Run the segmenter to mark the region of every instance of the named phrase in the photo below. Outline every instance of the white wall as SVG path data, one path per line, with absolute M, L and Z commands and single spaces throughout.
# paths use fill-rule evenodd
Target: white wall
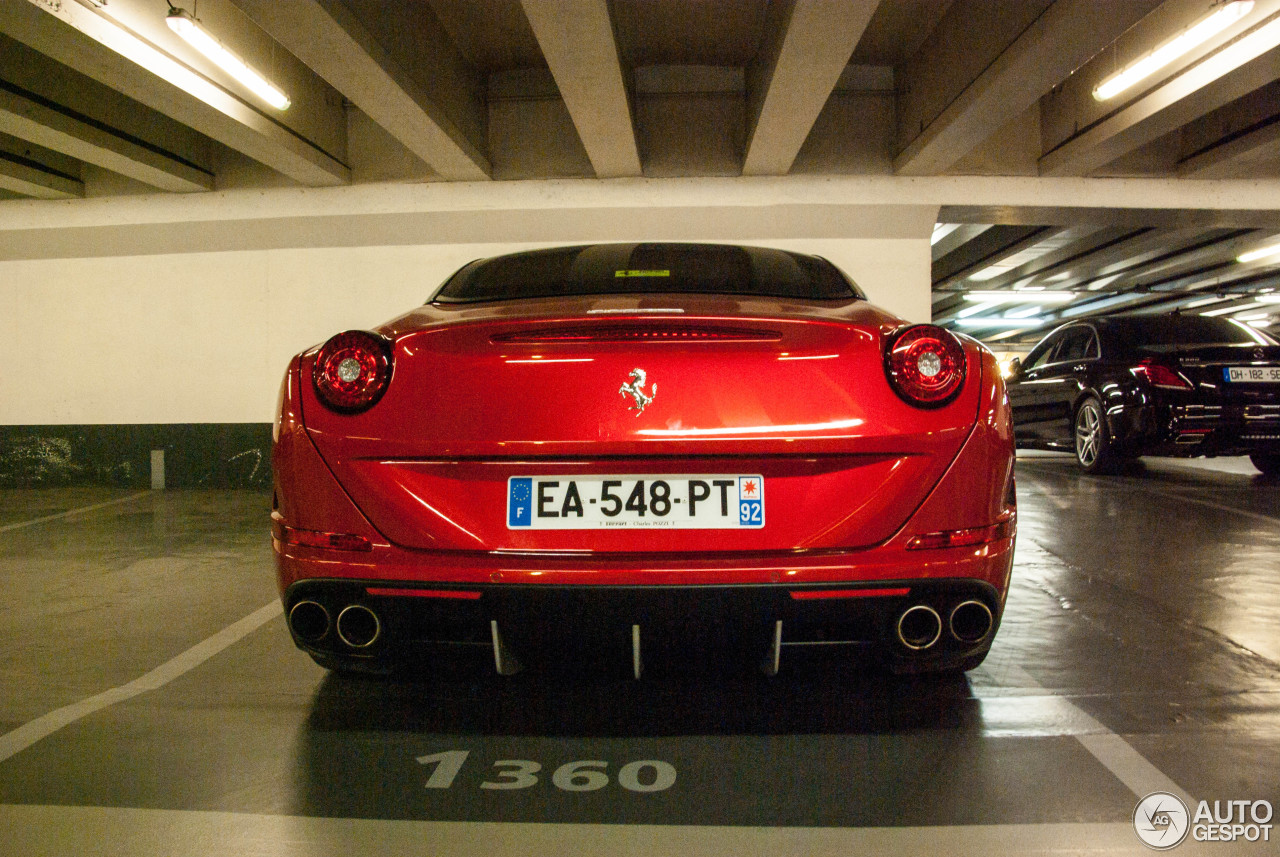
M 531 245 L 447 245 L 298 249 L 0 262 L 0 424 L 265 422 L 271 419 L 280 378 L 291 355 L 343 329 L 371 327 L 417 305 L 451 272 L 472 259 Z M 928 313 L 928 242 L 922 239 L 755 242 L 822 254 L 848 271 L 878 303 L 912 319 L 925 319 Z
M 910 320 L 927 320 L 930 309 L 929 239 L 938 206 L 925 203 L 901 204 L 890 193 L 873 202 L 826 180 L 728 182 L 631 180 L 363 186 L 84 200 L 55 203 L 0 202 L 0 425 L 266 422 L 272 418 L 279 383 L 290 356 L 344 329 L 371 327 L 418 305 L 450 274 L 470 259 L 537 246 L 588 241 L 699 240 L 767 245 L 824 255 L 852 276 L 876 303 Z

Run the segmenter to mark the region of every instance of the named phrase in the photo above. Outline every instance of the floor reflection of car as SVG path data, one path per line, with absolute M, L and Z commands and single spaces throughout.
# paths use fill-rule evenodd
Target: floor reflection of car
M 1062 325 L 1039 342 L 1021 363 L 1014 361 L 1008 386 L 1019 447 L 1074 450 L 1080 467 L 1089 472 L 1109 472 L 1127 459 L 1148 455 L 1187 457 L 1245 455 L 1266 475 L 1280 474 L 1280 343 L 1261 330 L 1225 318 L 1177 314 L 1095 318 Z

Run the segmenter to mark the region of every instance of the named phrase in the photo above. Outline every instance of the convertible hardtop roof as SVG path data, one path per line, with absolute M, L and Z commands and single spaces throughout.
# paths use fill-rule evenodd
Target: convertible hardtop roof
M 715 294 L 819 300 L 843 300 L 866 299 L 856 285 L 833 265 L 819 257 L 770 248 L 688 243 L 619 243 L 574 246 L 537 250 L 477 260 L 465 266 L 446 282 L 432 300 L 443 303 L 463 303 L 578 295 L 635 294 Z

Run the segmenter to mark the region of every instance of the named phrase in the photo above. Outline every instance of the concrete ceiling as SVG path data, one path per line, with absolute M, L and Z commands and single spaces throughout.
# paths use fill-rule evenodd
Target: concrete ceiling
M 288 110 L 274 110 L 175 36 L 166 26 L 167 0 L 0 0 L 0 199 L 111 196 L 379 182 L 480 182 L 562 178 L 753 176 L 896 176 L 1143 177 L 1187 181 L 1280 178 L 1280 0 L 1255 0 L 1247 16 L 1115 100 L 1097 101 L 1093 86 L 1207 15 L 1211 0 L 553 0 L 180 0 L 217 39 L 289 93 Z M 1280 287 L 1280 257 L 1239 264 L 1240 253 L 1280 240 L 1280 212 L 1180 211 L 1055 206 L 943 206 L 934 247 L 934 318 L 996 342 L 1023 343 L 1055 320 L 1115 310 L 1164 311 L 1191 303 L 1258 314 L 1250 295 Z M 966 291 L 1039 289 L 1074 292 L 1075 298 L 1020 322 L 1034 305 L 1005 300 L 978 311 Z

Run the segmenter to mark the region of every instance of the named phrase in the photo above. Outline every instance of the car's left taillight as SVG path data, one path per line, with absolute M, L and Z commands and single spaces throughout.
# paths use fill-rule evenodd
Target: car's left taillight
M 1151 358 L 1145 358 L 1136 365 L 1130 368 L 1130 372 L 1137 377 L 1145 379 L 1153 386 L 1168 389 L 1192 390 L 1192 385 L 1174 369 L 1156 362 Z
M 393 361 L 391 344 L 386 338 L 371 332 L 355 330 L 338 334 L 325 342 L 316 355 L 312 376 L 315 391 L 321 402 L 334 411 L 349 414 L 363 412 L 372 407 L 384 394 L 391 380 Z
M 901 398 L 913 405 L 924 408 L 940 407 L 955 399 L 963 386 L 966 375 L 966 357 L 963 346 L 953 334 L 939 326 L 921 324 L 904 328 L 892 336 L 885 355 L 886 372 L 891 385 Z

